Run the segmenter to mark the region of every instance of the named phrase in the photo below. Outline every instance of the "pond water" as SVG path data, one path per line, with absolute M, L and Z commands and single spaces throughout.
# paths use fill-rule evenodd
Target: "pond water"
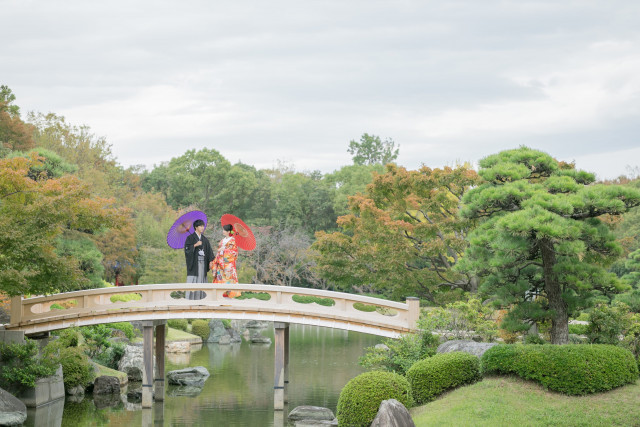
M 155 402 L 151 410 L 142 410 L 140 404 L 127 402 L 126 394 L 100 400 L 88 395 L 80 402 L 62 401 L 29 412 L 26 426 L 138 426 L 142 425 L 191 426 L 223 426 L 236 427 L 273 426 L 277 427 L 287 425 L 286 416 L 295 406 L 308 405 L 328 407 L 335 413 L 340 391 L 350 379 L 364 371 L 357 361 L 364 353 L 364 349 L 383 341 L 381 337 L 334 329 L 291 324 L 290 330 L 289 401 L 284 411 L 273 411 L 274 344 L 253 344 L 246 342 L 228 345 L 208 344 L 199 346 L 188 355 L 166 355 L 166 371 L 192 366 L 205 366 L 211 374 L 200 394 L 192 395 L 179 387 L 167 385 L 165 402 Z M 262 331 L 263 335 L 273 338 L 273 326 Z M 141 387 L 132 383 L 128 387 Z

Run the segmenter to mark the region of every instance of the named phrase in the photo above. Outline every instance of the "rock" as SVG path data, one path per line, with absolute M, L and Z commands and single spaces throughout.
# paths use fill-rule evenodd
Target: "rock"
M 96 395 L 94 394 L 93 398 L 93 402 L 96 408 L 97 409 L 116 408 L 122 405 L 122 400 L 120 394 L 108 394 Z
M 251 320 L 244 325 L 244 328 L 251 329 L 264 329 L 269 327 L 270 322 L 267 321 Z
M 206 341 L 212 343 L 218 343 L 222 337 L 229 335 L 221 319 L 211 319 L 209 323 L 210 332 L 209 336 Z
M 252 329 L 250 333 L 249 341 L 252 343 L 265 344 L 271 344 L 271 339 L 262 335 L 259 330 Z
M 81 385 L 77 385 L 77 386 L 69 388 L 65 388 L 65 391 L 67 395 L 72 396 L 83 396 L 85 392 L 85 387 Z
M 374 348 L 378 350 L 382 350 L 389 351 L 389 347 L 387 345 L 383 344 L 376 344 Z
M 218 344 L 225 345 L 229 345 L 231 342 L 231 338 L 229 335 L 225 335 L 219 338 Z
M 21 401 L 11 394 L 0 388 L 0 425 L 12 426 L 17 425 L 21 425 L 26 421 L 27 413 L 26 405 Z
M 450 352 L 459 351 L 471 354 L 480 357 L 490 348 L 498 344 L 496 343 L 481 343 L 473 341 L 463 340 L 453 340 L 445 342 L 439 346 L 436 351 L 438 353 L 446 353 Z
M 172 397 L 182 396 L 191 397 L 196 397 L 202 392 L 203 388 L 195 386 L 180 386 L 178 387 L 173 387 L 168 390 L 168 395 Z
M 404 405 L 395 399 L 383 400 L 378 412 L 371 425 L 371 427 L 416 427 L 408 411 Z
M 125 352 L 118 365 L 118 370 L 127 374 L 129 380 L 136 381 L 142 381 L 142 375 L 144 368 L 143 351 L 143 347 L 139 346 L 128 346 L 125 347 Z M 154 360 L 153 364 L 155 373 L 157 374 L 157 366 L 154 355 Z
M 108 376 L 104 375 L 95 379 L 94 384 L 93 395 L 110 394 L 120 394 L 120 382 L 118 378 L 113 376 Z
M 330 421 L 334 419 L 335 417 L 334 413 L 329 409 L 324 407 L 312 406 L 305 405 L 307 406 L 299 406 L 295 408 L 289 413 L 288 418 L 290 421 L 305 420 L 323 420 Z
M 192 367 L 168 372 L 167 376 L 169 384 L 200 387 L 204 386 L 204 383 L 210 374 L 206 368 L 201 366 L 197 367 Z
M 166 352 L 169 353 L 190 353 L 191 349 L 191 344 L 188 342 L 172 342 L 166 345 Z

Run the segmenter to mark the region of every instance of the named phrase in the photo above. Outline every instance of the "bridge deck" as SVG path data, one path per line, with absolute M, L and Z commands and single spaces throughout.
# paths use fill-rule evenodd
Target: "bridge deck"
M 71 327 L 113 322 L 147 320 L 161 320 L 181 318 L 211 318 L 261 320 L 312 325 L 349 330 L 389 337 L 395 337 L 415 329 L 419 313 L 419 302 L 417 298 L 408 298 L 406 304 L 375 298 L 344 293 L 305 288 L 247 284 L 231 285 L 209 284 L 160 284 L 86 290 L 24 299 L 18 296 L 12 299 L 10 324 L 4 327 L 8 330 L 20 330 L 28 334 L 33 334 Z M 240 299 L 224 297 L 225 292 L 230 290 L 260 294 L 268 300 L 254 298 Z M 187 300 L 177 292 L 204 290 L 205 298 L 198 300 Z M 127 294 L 135 294 L 136 300 L 125 301 Z

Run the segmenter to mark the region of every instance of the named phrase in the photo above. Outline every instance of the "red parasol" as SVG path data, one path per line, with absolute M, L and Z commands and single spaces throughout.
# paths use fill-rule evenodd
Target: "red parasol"
M 230 224 L 233 226 L 234 234 L 235 239 L 238 246 L 242 249 L 249 251 L 255 249 L 256 245 L 256 241 L 254 236 L 250 228 L 240 219 L 233 215 L 229 214 L 226 214 L 221 217 L 221 222 L 222 226 Z
M 190 211 L 176 220 L 170 229 L 167 236 L 167 242 L 170 247 L 174 249 L 179 249 L 184 248 L 186 238 L 195 231 L 193 224 L 198 218 L 204 221 L 205 229 L 207 224 L 207 217 L 202 211 Z

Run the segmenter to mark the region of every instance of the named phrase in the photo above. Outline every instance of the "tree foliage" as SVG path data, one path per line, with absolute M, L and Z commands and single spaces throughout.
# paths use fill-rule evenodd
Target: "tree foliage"
M 621 290 L 622 286 L 616 276 L 605 269 L 620 253 L 620 247 L 615 241 L 608 225 L 598 218 L 604 215 L 619 215 L 640 204 L 640 191 L 625 186 L 594 184 L 594 174 L 576 170 L 573 165 L 559 162 L 543 152 L 522 147 L 518 149 L 504 151 L 481 160 L 479 173 L 485 182 L 465 195 L 462 217 L 471 220 L 481 220 L 481 224 L 470 235 L 471 246 L 460 270 L 484 277 L 482 291 L 492 296 L 498 305 L 511 308 L 502 325 L 513 330 L 525 330 L 534 322 L 551 319 L 551 343 L 563 344 L 568 342 L 568 317 L 588 305 L 595 292 L 611 293 Z
M 34 148 L 33 127 L 21 120 L 19 108 L 14 102 L 16 98 L 11 89 L 4 85 L 0 87 L 0 154 L 5 150 L 9 151 L 14 150 L 22 151 Z
M 364 132 L 359 141 L 351 140 L 347 151 L 352 155 L 354 165 L 371 165 L 376 164 L 385 165 L 396 160 L 399 154 L 399 146 L 397 149 L 395 143 L 392 139 L 388 138 L 382 141 L 380 137 L 375 135 L 370 135 Z
M 465 191 L 479 181 L 476 173 L 464 165 L 454 168 L 432 169 L 425 166 L 415 171 L 409 171 L 402 167 L 387 164 L 387 172 L 381 176 L 376 174 L 365 195 L 360 194 L 349 198 L 351 213 L 337 219 L 342 231 L 333 233 L 319 232 L 314 247 L 318 252 L 317 260 L 319 273 L 322 277 L 339 285 L 344 289 L 353 289 L 366 292 L 376 291 L 398 299 L 413 295 L 436 302 L 439 293 L 451 289 L 474 290 L 474 277 L 454 272 L 452 268 L 462 256 L 467 246 L 465 238 L 472 221 L 457 217 L 458 206 Z
M 112 200 L 93 197 L 87 185 L 74 176 L 68 174 L 57 179 L 35 180 L 29 177 L 30 168 L 41 166 L 43 161 L 35 156 L 27 158 L 0 159 L 0 288 L 9 295 L 50 293 L 77 289 L 86 285 L 88 280 L 83 274 L 76 258 L 56 252 L 56 240 L 66 230 L 73 230 L 84 233 L 90 233 L 104 228 L 121 226 L 124 221 L 123 212 L 111 206 Z

